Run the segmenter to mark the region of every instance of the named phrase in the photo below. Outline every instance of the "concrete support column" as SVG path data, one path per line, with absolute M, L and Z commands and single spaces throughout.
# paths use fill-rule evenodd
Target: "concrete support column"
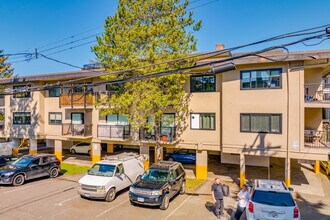
M 145 171 L 149 169 L 150 160 L 149 155 L 149 146 L 141 145 L 140 148 L 140 154 L 145 156 L 144 165 L 144 169 Z
M 37 154 L 37 139 L 29 139 L 29 154 Z
M 62 162 L 62 141 L 60 140 L 55 140 L 54 143 L 54 153 L 58 159 L 59 160 Z
M 314 170 L 316 174 L 319 174 L 320 172 L 320 161 L 318 160 L 315 161 Z
M 197 150 L 196 153 L 196 179 L 207 179 L 208 175 L 208 154 L 206 150 Z
M 290 188 L 291 182 L 291 171 L 290 173 L 291 167 L 291 163 L 290 158 L 286 158 L 285 165 L 285 182 L 288 188 L 289 186 Z
M 19 152 L 18 148 L 19 146 L 19 139 L 17 138 L 13 138 L 12 141 L 14 144 L 13 145 L 14 149 L 13 147 L 12 152 L 14 156 L 18 156 Z
M 101 144 L 99 143 L 92 143 L 92 155 L 91 153 L 92 159 L 92 163 L 93 165 L 97 162 L 101 160 Z
M 114 153 L 114 144 L 110 143 L 108 143 L 107 146 L 107 153 Z
M 243 186 L 246 182 L 246 174 L 245 159 L 245 155 L 241 153 L 240 156 L 240 187 L 242 188 Z
M 157 156 L 159 153 L 160 157 L 160 160 L 163 160 L 163 147 L 161 147 L 157 150 L 155 146 L 155 152 L 154 150 L 155 154 L 154 156 L 155 160 L 155 164 L 156 163 L 159 161 Z

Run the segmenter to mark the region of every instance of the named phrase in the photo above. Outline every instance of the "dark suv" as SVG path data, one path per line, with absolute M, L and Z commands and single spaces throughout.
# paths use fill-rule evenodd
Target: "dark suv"
M 129 197 L 132 204 L 139 204 L 155 206 L 160 206 L 160 209 L 165 210 L 169 207 L 169 202 L 172 197 L 179 193 L 184 195 L 186 186 L 185 178 L 186 174 L 182 166 L 179 162 L 167 161 L 161 161 L 154 164 L 145 172 L 141 178 L 130 187 Z
M 11 164 L 4 167 L 0 170 L 0 184 L 12 184 L 16 186 L 24 184 L 25 180 L 29 180 L 41 177 L 48 176 L 54 178 L 58 176 L 60 171 L 60 162 L 55 155 L 49 154 L 38 154 L 34 155 L 27 155 L 22 157 Z

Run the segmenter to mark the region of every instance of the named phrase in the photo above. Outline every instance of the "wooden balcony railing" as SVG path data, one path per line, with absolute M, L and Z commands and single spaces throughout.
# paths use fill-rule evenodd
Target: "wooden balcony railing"
M 62 126 L 62 135 L 67 136 L 65 135 L 72 136 L 81 136 L 83 137 L 92 136 L 92 124 L 79 124 L 63 123 Z
M 310 130 L 305 130 L 304 135 L 305 147 L 316 148 L 329 148 L 330 150 L 330 131 L 326 131 Z
M 99 138 L 119 139 L 123 139 L 124 140 L 129 138 L 130 136 L 130 125 L 98 125 L 98 127 L 97 134 Z
M 62 107 L 78 107 L 80 108 L 93 107 L 94 101 L 94 96 L 90 93 L 87 94 L 83 93 L 74 93 L 70 94 L 70 93 L 68 94 L 60 94 L 59 101 L 59 106 Z

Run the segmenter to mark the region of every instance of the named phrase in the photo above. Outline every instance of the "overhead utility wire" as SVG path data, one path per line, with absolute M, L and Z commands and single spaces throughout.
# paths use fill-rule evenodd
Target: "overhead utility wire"
M 95 86 L 103 84 L 119 84 L 123 83 L 137 80 L 141 80 L 156 77 L 160 77 L 165 75 L 169 75 L 177 73 L 181 73 L 188 70 L 208 66 L 212 66 L 216 64 L 224 63 L 235 60 L 251 56 L 255 56 L 269 51 L 287 47 L 296 44 L 313 39 L 320 38 L 329 35 L 327 34 L 322 34 L 320 35 L 312 36 L 295 41 L 275 46 L 270 47 L 260 50 L 243 54 L 220 60 L 204 63 L 189 67 L 180 68 L 172 70 L 160 72 L 153 74 L 144 75 L 142 76 L 132 77 L 125 79 L 107 81 L 89 84 L 89 86 Z M 31 87 L 26 90 L 22 89 L 13 93 L 29 92 L 36 91 L 47 90 L 51 88 L 57 88 L 62 87 L 65 83 L 59 83 L 55 84 L 41 86 Z M 13 94 L 12 92 L 8 93 L 9 92 L 0 92 L 1 95 L 8 95 Z

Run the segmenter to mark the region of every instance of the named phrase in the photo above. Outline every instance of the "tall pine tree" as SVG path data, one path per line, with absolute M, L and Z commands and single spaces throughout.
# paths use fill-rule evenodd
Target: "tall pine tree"
M 13 68 L 11 68 L 11 64 L 10 63 L 6 63 L 6 60 L 9 58 L 3 55 L 3 50 L 0 50 L 0 79 L 3 78 L 8 78 L 12 76 L 13 74 Z M 3 121 L 4 119 L 4 117 L 2 113 L 0 111 L 0 121 Z M 0 85 L 0 91 L 4 89 L 5 87 L 2 85 Z
M 194 36 L 194 32 L 199 30 L 201 26 L 201 21 L 193 21 L 193 13 L 186 11 L 189 1 L 175 0 L 119 0 L 116 13 L 105 20 L 105 32 L 102 36 L 97 38 L 97 45 L 92 48 L 96 55 L 97 59 L 105 65 L 106 70 L 110 72 L 161 63 L 163 64 L 132 71 L 119 75 L 110 74 L 104 78 L 109 79 L 124 79 L 187 66 L 192 64 L 191 60 L 183 60 L 166 64 L 161 62 L 185 57 L 195 51 L 197 40 Z M 154 129 L 156 144 L 156 159 L 161 159 L 161 124 L 172 124 L 171 119 L 164 119 L 163 113 L 172 112 L 176 114 L 175 122 L 177 127 L 176 133 L 183 132 L 184 126 L 178 126 L 184 123 L 189 112 L 188 106 L 189 96 L 185 93 L 184 86 L 189 76 L 187 73 L 175 74 L 135 81 L 127 82 L 123 85 L 117 85 L 113 86 L 116 92 L 111 98 L 107 108 L 103 108 L 101 114 L 116 113 L 122 114 L 127 116 L 134 132 L 133 140 L 138 140 L 138 132 L 141 128 L 150 131 Z

